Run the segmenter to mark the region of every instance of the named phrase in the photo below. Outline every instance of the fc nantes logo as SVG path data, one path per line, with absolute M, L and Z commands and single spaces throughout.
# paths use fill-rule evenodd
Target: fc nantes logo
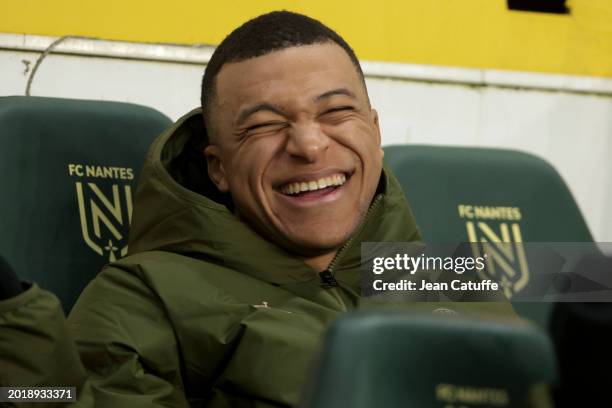
M 84 241 L 94 252 L 106 258 L 111 262 L 127 254 L 127 237 L 125 232 L 131 223 L 132 205 L 132 191 L 129 183 L 134 177 L 133 170 L 129 168 L 81 165 L 83 164 L 68 164 L 68 170 L 70 175 L 80 179 L 75 184 L 76 198 L 78 203 L 81 231 Z
M 520 227 L 521 213 L 519 208 L 515 207 L 485 206 L 458 204 L 459 217 L 466 220 L 466 228 L 468 239 L 471 244 L 474 257 L 486 255 L 487 268 L 482 272 L 491 275 L 483 278 L 492 278 L 501 284 L 507 297 L 510 298 L 524 288 L 529 283 L 529 270 Z

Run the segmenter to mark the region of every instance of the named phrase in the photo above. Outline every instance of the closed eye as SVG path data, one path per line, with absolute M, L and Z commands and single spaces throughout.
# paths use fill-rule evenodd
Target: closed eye
M 273 122 L 268 122 L 255 124 L 246 128 L 245 131 L 247 132 L 255 130 L 264 128 L 266 127 L 281 126 L 285 125 L 285 122 L 281 122 L 275 121 Z
M 258 134 L 266 134 L 271 132 L 275 132 L 282 129 L 287 125 L 286 122 L 278 121 L 272 121 L 270 122 L 266 122 L 254 124 L 243 129 L 240 133 L 240 138 L 244 139 L 248 136 Z
M 324 115 L 338 112 L 349 111 L 353 111 L 356 109 L 352 106 L 346 105 L 348 106 L 340 106 L 332 108 L 322 113 L 322 115 Z
M 326 123 L 330 125 L 339 125 L 352 118 L 356 108 L 352 106 L 347 105 L 340 106 L 334 107 L 325 111 L 319 115 L 319 119 L 322 123 Z

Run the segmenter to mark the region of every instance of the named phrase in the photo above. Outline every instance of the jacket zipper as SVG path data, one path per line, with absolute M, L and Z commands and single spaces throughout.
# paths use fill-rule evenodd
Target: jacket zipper
M 321 279 L 322 285 L 325 289 L 330 289 L 338 286 L 338 282 L 336 280 L 334 276 L 334 269 L 336 265 L 338 260 L 342 254 L 352 243 L 357 235 L 358 236 L 361 231 L 358 231 L 340 248 L 330 263 L 327 269 L 319 273 Z M 378 206 L 382 199 L 383 194 L 378 194 L 368 209 L 364 218 L 363 222 L 361 224 L 361 228 L 365 227 L 367 221 L 376 207 Z

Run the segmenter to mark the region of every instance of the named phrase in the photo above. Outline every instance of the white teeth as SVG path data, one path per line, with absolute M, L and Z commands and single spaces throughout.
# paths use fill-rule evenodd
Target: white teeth
M 325 177 L 315 181 L 290 183 L 283 186 L 280 189 L 283 194 L 290 195 L 297 194 L 301 192 L 310 191 L 314 191 L 328 187 L 335 186 L 339 186 L 343 185 L 346 181 L 346 176 L 343 174 L 336 174 L 332 176 Z

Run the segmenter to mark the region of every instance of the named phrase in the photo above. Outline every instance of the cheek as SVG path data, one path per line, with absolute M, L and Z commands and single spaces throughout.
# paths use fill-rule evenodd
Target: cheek
M 370 166 L 373 164 L 379 167 L 382 165 L 382 153 L 375 130 L 364 124 L 348 126 L 342 128 L 338 128 L 332 133 L 334 138 L 342 147 L 351 151 L 362 164 Z M 366 169 L 369 171 L 377 169 Z
M 234 153 L 231 159 L 232 164 L 230 177 L 233 181 L 233 185 L 240 186 L 241 191 L 247 189 L 253 191 L 259 191 L 261 185 L 265 183 L 266 170 L 274 159 L 276 147 L 272 141 L 262 139 L 248 142 Z
M 362 124 L 353 128 L 351 132 L 345 132 L 338 140 L 345 148 L 351 151 L 362 172 L 361 177 L 362 182 L 360 190 L 360 206 L 369 204 L 378 185 L 383 163 L 383 153 L 375 130 L 366 124 Z

